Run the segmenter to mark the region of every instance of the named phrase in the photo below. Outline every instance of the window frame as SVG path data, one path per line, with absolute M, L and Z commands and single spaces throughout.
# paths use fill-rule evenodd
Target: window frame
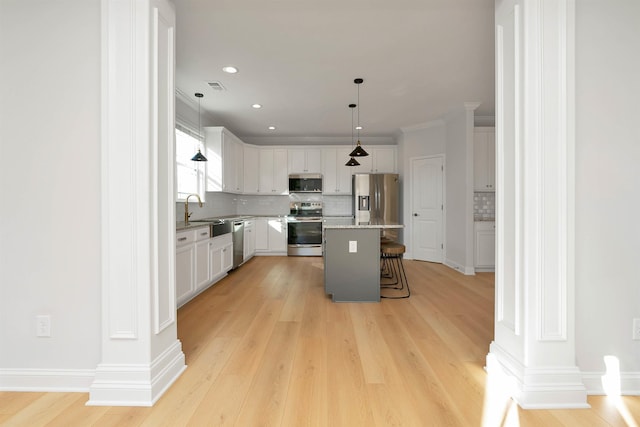
M 184 202 L 189 194 L 198 194 L 203 202 L 205 201 L 206 187 L 206 162 L 199 162 L 191 161 L 190 158 L 197 152 L 198 148 L 203 152 L 206 152 L 205 138 L 197 132 L 197 130 L 183 122 L 176 120 L 174 132 L 175 136 L 175 164 L 176 170 L 175 177 L 175 196 L 176 202 Z M 187 166 L 193 166 L 196 176 L 196 187 L 193 191 L 183 192 L 179 192 L 180 169 Z M 192 147 L 188 150 L 191 153 L 189 158 L 185 157 L 179 158 L 178 153 L 179 151 L 178 144 L 183 143 L 184 138 L 179 136 L 178 131 L 191 139 Z

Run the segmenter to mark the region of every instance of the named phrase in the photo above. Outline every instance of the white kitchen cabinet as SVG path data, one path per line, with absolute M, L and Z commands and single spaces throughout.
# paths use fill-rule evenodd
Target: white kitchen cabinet
M 479 271 L 493 271 L 495 267 L 495 221 L 477 221 L 474 223 L 475 235 L 475 268 Z
M 255 225 L 255 220 L 244 220 L 244 229 L 243 252 L 243 259 L 247 260 L 255 255 L 256 246 Z
M 355 173 L 396 173 L 396 147 L 371 147 L 371 146 L 364 149 L 370 154 L 364 157 L 357 157 L 356 159 L 361 165 L 353 168 Z
M 260 185 L 261 177 L 260 158 L 259 158 L 261 150 L 254 146 L 250 145 L 245 145 L 243 150 L 244 158 L 244 180 L 243 185 L 245 194 L 260 194 Z
M 495 191 L 495 127 L 475 127 L 474 132 L 474 191 Z
M 348 154 L 353 150 L 350 148 L 342 148 L 331 147 L 322 149 L 323 158 L 322 162 L 323 168 L 323 193 L 326 195 L 346 195 L 351 194 L 351 176 L 354 171 L 353 167 L 346 166 L 345 164 L 349 159 Z
M 288 193 L 288 177 L 287 162 L 288 154 L 286 149 L 259 149 L 259 181 L 258 194 L 281 195 Z
M 286 230 L 286 220 L 283 218 L 269 217 L 267 218 L 255 218 L 255 251 L 256 255 L 285 255 L 287 251 Z
M 209 231 L 209 226 L 195 229 L 196 234 L 195 251 L 195 287 L 196 291 L 205 287 L 211 282 L 210 272 L 209 257 L 210 229 Z
M 195 262 L 196 258 L 195 251 L 195 234 L 193 229 L 188 231 L 176 233 L 176 297 L 178 306 L 189 300 L 195 290 Z
M 177 306 L 180 307 L 204 290 L 225 276 L 232 267 L 233 255 L 233 248 L 231 232 L 211 239 L 209 225 L 176 233 L 176 292 Z
M 322 173 L 322 154 L 320 148 L 293 148 L 288 150 L 288 174 L 305 173 Z
M 207 174 L 206 179 L 206 191 L 221 192 L 240 193 L 243 191 L 244 173 L 244 163 L 243 144 L 238 138 L 225 128 L 221 127 L 204 127 L 205 139 L 205 155 L 208 160 L 206 163 Z
M 219 280 L 227 274 L 231 269 L 233 265 L 233 246 L 231 232 L 223 235 L 215 237 L 211 240 L 209 247 L 211 281 L 214 282 Z

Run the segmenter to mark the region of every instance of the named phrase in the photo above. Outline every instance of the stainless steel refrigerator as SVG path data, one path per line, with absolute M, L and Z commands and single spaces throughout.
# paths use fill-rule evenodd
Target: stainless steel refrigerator
M 352 200 L 353 212 L 355 220 L 360 223 L 373 222 L 380 220 L 388 222 L 399 223 L 399 198 L 400 194 L 398 174 L 354 174 L 352 178 Z M 397 229 L 385 229 L 382 235 L 393 240 L 397 240 Z

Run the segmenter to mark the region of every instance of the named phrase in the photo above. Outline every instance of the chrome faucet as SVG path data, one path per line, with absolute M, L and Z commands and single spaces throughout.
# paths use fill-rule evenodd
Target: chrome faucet
M 189 194 L 185 200 L 184 219 L 184 220 L 185 225 L 188 225 L 190 215 L 188 207 L 188 201 L 191 196 L 193 196 L 197 197 L 199 205 L 199 207 L 203 207 L 203 204 L 199 195 L 197 194 Z

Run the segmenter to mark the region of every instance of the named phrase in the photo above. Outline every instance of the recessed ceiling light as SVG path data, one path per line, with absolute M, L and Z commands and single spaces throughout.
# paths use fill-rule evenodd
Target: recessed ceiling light
M 262 106 L 263 105 L 259 104 L 256 103 L 252 105 L 253 108 L 258 109 L 262 108 Z
M 361 126 L 356 126 L 355 130 L 356 129 L 357 130 L 361 130 L 364 128 Z
M 234 74 L 238 72 L 238 70 L 236 67 L 232 66 L 226 66 L 222 68 L 223 71 L 227 73 Z
M 276 127 L 274 126 L 269 126 L 268 129 L 271 130 L 276 130 Z

